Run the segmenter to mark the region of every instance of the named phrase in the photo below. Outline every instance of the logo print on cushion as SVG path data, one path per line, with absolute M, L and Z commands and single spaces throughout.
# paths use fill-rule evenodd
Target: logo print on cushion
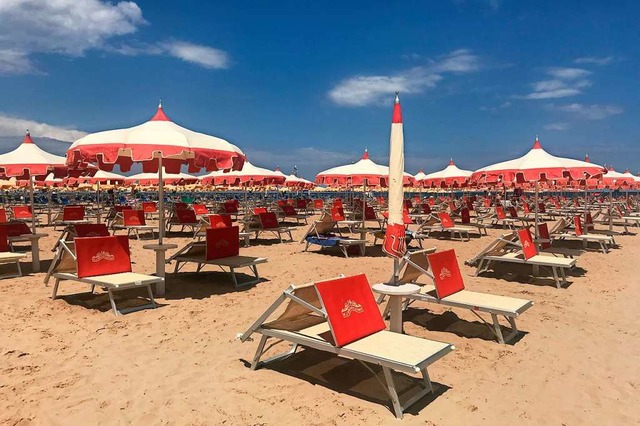
M 438 216 L 444 228 L 449 228 L 453 227 L 453 222 L 449 214 L 447 213 L 438 213 Z
M 533 243 L 530 231 L 526 228 L 518 231 L 518 236 L 523 248 L 523 251 L 525 259 L 529 259 L 538 254 L 536 246 Z
M 361 305 L 354 301 L 350 299 L 348 299 L 345 303 L 345 304 L 341 312 L 343 317 L 344 318 L 348 318 L 353 312 L 358 313 L 363 313 L 364 309 Z
M 147 213 L 152 213 L 157 212 L 157 208 L 155 203 L 153 202 L 144 202 L 142 203 L 143 211 Z
M 443 267 L 438 274 L 441 280 L 445 280 L 444 279 L 452 276 L 451 272 L 445 267 Z
M 259 214 L 260 220 L 264 229 L 267 229 L 278 228 L 279 226 L 276 214 L 272 212 L 268 213 L 261 213 Z
M 344 213 L 342 207 L 333 207 L 331 210 L 331 214 L 332 220 L 337 221 L 343 221 L 345 220 Z
M 115 256 L 107 251 L 100 251 L 90 259 L 93 263 L 97 263 L 104 260 L 105 261 L 113 261 L 115 260 Z
M 453 249 L 440 252 L 434 253 L 427 256 L 432 269 L 434 272 L 434 281 L 438 298 L 443 298 L 458 292 L 464 289 L 464 284 L 455 253 Z
M 15 237 L 23 235 L 30 235 L 31 231 L 26 223 L 22 222 L 16 222 L 14 223 L 10 223 L 2 224 L 2 228 L 4 228 L 6 233 L 8 237 Z
M 207 214 L 208 212 L 206 205 L 202 204 L 193 204 L 193 209 L 196 214 Z
M 315 286 L 327 314 L 327 318 L 336 346 L 342 346 L 385 329 L 385 325 L 365 274 L 341 278 L 316 283 Z M 357 301 L 363 311 L 357 315 L 351 314 L 345 317 L 342 312 L 348 301 Z
M 21 219 L 30 218 L 32 217 L 31 210 L 29 206 L 16 206 L 14 207 L 13 208 L 13 213 L 15 217 Z
M 63 221 L 67 221 L 80 220 L 84 219 L 84 206 L 69 206 L 63 208 Z
M 144 214 L 144 210 L 123 210 L 124 220 L 124 224 L 127 226 L 144 226 L 146 223 Z
M 406 242 L 406 231 L 404 225 L 400 224 L 387 224 L 382 250 L 388 255 L 397 258 L 404 256 L 406 250 L 405 246 Z

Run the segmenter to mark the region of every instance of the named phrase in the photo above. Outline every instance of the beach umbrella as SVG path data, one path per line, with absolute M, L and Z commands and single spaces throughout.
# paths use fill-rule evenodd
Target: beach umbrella
M 457 167 L 451 158 L 448 166 L 442 170 L 425 175 L 421 180 L 422 185 L 425 187 L 436 187 L 440 188 L 453 187 L 460 187 L 467 184 L 473 172 L 468 170 L 463 170 Z
M 241 170 L 226 172 L 216 171 L 201 177 L 200 179 L 203 184 L 225 185 L 238 186 L 245 186 L 249 183 L 256 185 L 279 185 L 283 184 L 286 178 L 282 173 L 278 173 L 265 168 L 255 166 L 248 161 L 245 161 Z
M 612 188 L 626 187 L 633 186 L 637 183 L 636 178 L 627 171 L 627 173 L 622 173 L 615 171 L 614 166 L 609 166 L 607 173 L 603 175 L 601 179 L 604 184 Z
M 396 94 L 395 102 L 393 111 L 390 137 L 389 172 L 388 207 L 389 215 L 383 245 L 383 251 L 394 259 L 394 283 L 397 282 L 399 260 L 404 256 L 406 249 L 405 241 L 406 237 L 403 214 L 404 196 L 403 190 L 404 184 L 404 148 L 403 127 L 401 107 L 398 94 Z
M 290 174 L 285 180 L 284 185 L 287 187 L 302 189 L 309 189 L 314 187 L 314 183 L 310 181 L 294 175 L 295 174 Z
M 158 186 L 159 182 L 158 173 L 141 173 L 134 175 L 128 176 L 124 178 L 124 183 L 127 185 L 137 184 L 143 186 Z M 198 177 L 184 173 L 167 173 L 163 170 L 162 177 L 164 185 L 175 185 L 192 184 L 198 182 Z
M 370 159 L 368 151 L 365 149 L 363 156 L 357 163 L 350 164 L 334 167 L 321 172 L 316 176 L 315 183 L 331 186 L 379 186 L 384 187 L 388 186 L 389 172 L 389 167 L 377 164 Z M 403 172 L 403 185 L 412 185 L 415 180 L 413 176 L 407 173 Z
M 133 163 L 141 163 L 144 173 L 158 172 L 158 184 L 159 205 L 159 235 L 158 244 L 144 246 L 156 251 L 156 273 L 160 276 L 164 276 L 166 250 L 176 245 L 164 245 L 164 186 L 162 176 L 165 167 L 168 173 L 180 173 L 181 166 L 187 164 L 190 174 L 206 168 L 206 171 L 240 169 L 245 159 L 243 152 L 236 146 L 223 139 L 190 130 L 176 124 L 167 117 L 160 102 L 155 115 L 147 122 L 134 127 L 104 131 L 87 135 L 73 143 L 67 152 L 67 165 L 73 166 L 84 163 L 95 163 L 101 170 L 112 171 L 117 164 L 122 172 L 129 171 Z M 155 288 L 159 294 L 164 294 L 164 281 Z
M 109 172 L 102 170 L 97 170 L 93 175 L 89 176 L 83 176 L 76 178 L 70 178 L 69 181 L 73 182 L 91 184 L 108 184 L 112 185 L 123 184 L 125 181 L 125 176 L 115 173 Z

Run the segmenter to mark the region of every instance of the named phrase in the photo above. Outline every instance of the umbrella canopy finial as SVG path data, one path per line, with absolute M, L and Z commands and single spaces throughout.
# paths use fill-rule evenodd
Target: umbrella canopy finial
M 531 149 L 542 149 L 541 145 L 539 141 L 538 135 L 536 135 L 536 136 L 533 148 Z
M 394 106 L 393 110 L 392 123 L 402 123 L 402 116 L 401 107 L 399 99 L 399 92 L 396 92 L 396 94 Z
M 585 155 L 584 163 L 585 162 L 589 163 L 590 161 L 588 153 Z
M 27 128 L 25 136 L 22 143 L 27 144 L 32 144 L 34 143 L 30 135 L 30 133 L 28 129 Z
M 369 159 L 368 149 L 366 148 L 365 148 L 362 158 L 364 160 Z
M 162 100 L 159 100 L 158 108 L 157 111 L 150 121 L 171 121 L 165 113 L 164 113 L 162 105 Z
M 452 158 L 450 158 L 449 166 L 451 166 L 455 165 L 455 164 Z

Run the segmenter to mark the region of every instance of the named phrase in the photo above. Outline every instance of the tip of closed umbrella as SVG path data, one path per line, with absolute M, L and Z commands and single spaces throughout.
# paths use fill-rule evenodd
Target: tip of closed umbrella
M 399 99 L 399 94 L 397 91 L 396 94 L 394 106 L 392 119 L 392 123 L 402 123 L 402 114 L 401 107 Z
M 25 136 L 22 143 L 28 144 L 32 144 L 34 143 L 30 135 L 30 133 L 28 129 L 27 128 Z
M 542 149 L 542 148 L 537 135 L 536 136 L 535 141 L 532 149 Z

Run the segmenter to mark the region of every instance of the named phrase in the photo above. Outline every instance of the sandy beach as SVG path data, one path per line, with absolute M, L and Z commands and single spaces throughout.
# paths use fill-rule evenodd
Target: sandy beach
M 462 265 L 503 230 L 490 228 L 489 235 L 466 242 L 435 239 L 426 242 L 441 249 L 455 248 L 468 289 L 530 299 L 536 304 L 518 320 L 523 334 L 514 344 L 500 345 L 471 312 L 416 303 L 404 314 L 405 333 L 454 344 L 457 350 L 428 368 L 437 393 L 418 402 L 400 422 L 394 418 L 386 395 L 374 378 L 360 364 L 308 349 L 268 368 L 252 371 L 248 367 L 258 342 L 240 343 L 235 334 L 244 331 L 289 284 L 309 282 L 345 274 L 366 273 L 371 284 L 389 279 L 393 262 L 369 244 L 366 257 L 345 258 L 337 254 L 306 252 L 298 240 L 307 227 L 298 226 L 293 242 L 283 243 L 265 239 L 241 249 L 241 254 L 267 257 L 270 261 L 258 268 L 264 281 L 246 290 L 235 290 L 229 276 L 210 268 L 196 275 L 191 264 L 176 276 L 168 264 L 166 297 L 158 297 L 159 308 L 114 317 L 105 294 L 50 300 L 51 287 L 43 284 L 44 273 L 30 274 L 30 262 L 23 262 L 25 277 L 0 281 L 0 423 L 11 425 L 136 424 L 242 425 L 357 424 L 455 425 L 506 424 L 562 425 L 637 424 L 640 413 L 640 366 L 637 361 L 640 345 L 637 312 L 640 307 L 640 264 L 636 263 L 640 240 L 636 234 L 616 237 L 620 247 L 607 255 L 591 250 L 578 257 L 578 269 L 568 277 L 570 286 L 557 290 L 550 279 L 530 279 L 528 269 L 505 268 L 473 278 L 474 268 Z M 154 272 L 153 254 L 141 247 L 149 241 L 130 240 L 135 272 Z M 44 269 L 48 268 L 58 232 L 44 227 L 49 236 L 40 243 Z M 87 288 L 79 283 L 62 282 L 60 293 L 64 295 Z M 185 236 L 168 239 L 182 246 L 191 240 Z M 411 382 L 403 377 L 401 386 Z

